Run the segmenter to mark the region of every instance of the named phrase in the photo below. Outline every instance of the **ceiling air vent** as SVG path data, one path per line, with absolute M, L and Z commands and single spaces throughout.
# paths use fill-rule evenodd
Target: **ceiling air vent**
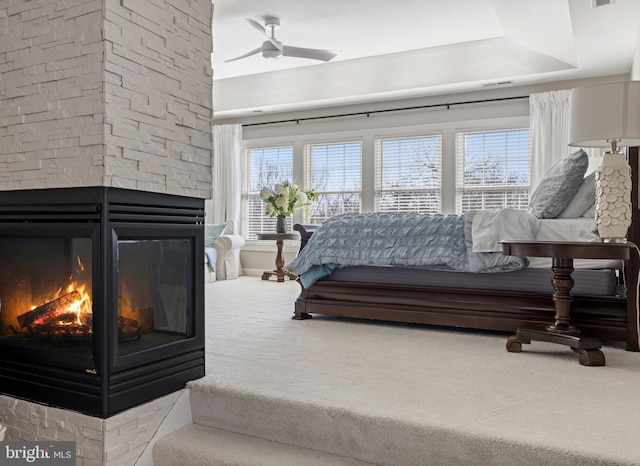
M 615 3 L 615 0 L 592 0 L 592 7 L 594 8 L 611 4 Z
M 482 86 L 483 87 L 487 87 L 500 86 L 510 84 L 514 82 L 512 81 L 502 81 L 498 82 L 483 83 Z

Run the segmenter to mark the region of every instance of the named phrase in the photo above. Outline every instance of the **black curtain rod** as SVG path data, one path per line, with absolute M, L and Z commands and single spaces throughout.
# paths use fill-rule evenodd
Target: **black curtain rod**
M 519 96 L 498 98 L 466 101 L 458 102 L 434 104 L 389 109 L 365 111 L 330 115 L 289 119 L 264 122 L 243 124 L 242 126 L 246 127 L 267 125 L 287 123 L 294 123 L 298 124 L 303 121 L 320 120 L 325 119 L 346 117 L 355 116 L 368 116 L 375 114 L 402 111 L 406 111 L 420 109 L 424 109 L 440 107 L 445 107 L 448 109 L 452 106 L 481 103 L 505 101 L 521 99 L 529 99 L 528 95 L 524 96 Z

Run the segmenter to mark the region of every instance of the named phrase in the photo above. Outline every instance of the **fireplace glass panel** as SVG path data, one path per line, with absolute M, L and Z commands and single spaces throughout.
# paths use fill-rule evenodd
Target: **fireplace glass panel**
M 22 351 L 37 351 L 50 356 L 57 354 L 72 354 L 92 358 L 93 323 L 92 290 L 92 238 L 46 237 L 21 237 L 7 236 L 0 238 L 0 343 L 13 346 Z
M 137 239 L 117 240 L 117 315 L 119 354 L 123 355 L 163 345 L 193 337 L 193 323 L 194 283 L 193 246 L 191 237 L 179 239 Z

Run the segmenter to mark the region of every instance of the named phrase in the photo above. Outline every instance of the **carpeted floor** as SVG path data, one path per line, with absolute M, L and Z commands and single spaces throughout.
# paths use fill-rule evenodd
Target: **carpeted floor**
M 464 433 L 481 434 L 491 438 L 584 454 L 606 463 L 640 464 L 640 353 L 627 352 L 619 347 L 607 345 L 603 348 L 608 362 L 605 367 L 585 367 L 578 364 L 577 355 L 563 346 L 540 342 L 524 345 L 522 353 L 508 353 L 505 348 L 506 335 L 420 326 L 389 324 L 321 317 L 305 321 L 292 321 L 293 305 L 301 287 L 295 282 L 278 283 L 245 276 L 235 280 L 211 283 L 206 286 L 207 380 L 221 387 L 299 402 L 311 402 L 340 409 L 356 410 L 363 415 L 405 420 Z

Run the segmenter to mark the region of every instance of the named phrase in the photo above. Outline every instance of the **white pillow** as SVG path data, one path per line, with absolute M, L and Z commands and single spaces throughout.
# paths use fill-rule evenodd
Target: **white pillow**
M 589 163 L 587 154 L 581 148 L 579 150 L 557 161 L 545 174 L 539 185 L 536 188 L 531 198 L 528 211 L 538 218 L 555 218 L 565 209 L 575 195 L 583 181 L 583 178 Z
M 588 209 L 595 203 L 595 172 L 594 172 L 584 178 L 584 179 L 577 192 L 569 204 L 558 216 L 558 218 L 577 218 L 583 216 Z
M 582 217 L 587 218 L 595 218 L 595 201 L 585 212 L 582 216 Z

